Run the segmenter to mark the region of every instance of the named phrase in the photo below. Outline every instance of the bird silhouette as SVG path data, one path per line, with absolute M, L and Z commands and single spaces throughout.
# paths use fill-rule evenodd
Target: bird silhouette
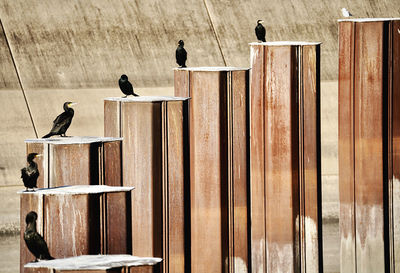
M 263 25 L 262 26 L 263 21 L 262 20 L 258 20 L 257 22 L 257 26 L 255 28 L 255 32 L 258 40 L 264 42 L 266 42 L 265 38 L 266 32 L 266 31 Z
M 26 188 L 26 191 L 29 191 L 29 189 L 33 189 L 37 187 L 37 180 L 40 174 L 38 170 L 38 164 L 32 160 L 40 155 L 36 153 L 31 153 L 27 156 L 27 160 L 28 166 L 21 169 L 21 177 Z
M 27 246 L 29 250 L 35 257 L 35 263 L 39 260 L 50 260 L 54 259 L 50 254 L 46 243 L 42 236 L 37 232 L 36 227 L 37 213 L 31 210 L 26 216 L 25 223 L 26 221 L 26 229 L 24 233 L 24 239 Z
M 184 44 L 183 40 L 181 40 L 178 42 L 178 46 L 176 50 L 176 62 L 181 68 L 186 67 L 187 53 L 185 49 L 184 48 Z
M 129 81 L 127 75 L 123 74 L 120 78 L 118 82 L 119 84 L 120 90 L 125 94 L 125 98 L 129 95 L 138 96 L 140 95 L 135 94 L 134 91 L 132 84 Z
M 343 16 L 345 17 L 349 17 L 353 16 L 346 8 L 342 8 L 341 11 Z
M 65 102 L 63 106 L 64 112 L 57 116 L 55 120 L 53 122 L 53 126 L 50 132 L 46 135 L 41 138 L 48 138 L 54 135 L 59 135 L 63 137 L 67 136 L 65 134 L 71 123 L 74 115 L 74 110 L 70 107 L 78 103 L 70 102 Z

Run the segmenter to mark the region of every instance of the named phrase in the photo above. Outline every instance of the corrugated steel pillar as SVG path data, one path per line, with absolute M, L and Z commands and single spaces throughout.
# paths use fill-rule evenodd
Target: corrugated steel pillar
M 26 139 L 26 146 L 27 154 L 34 152 L 43 155 L 35 160 L 38 164 L 40 175 L 38 179 L 38 188 L 58 187 L 68 185 L 100 185 L 121 186 L 122 182 L 121 173 L 121 150 L 122 138 L 93 137 L 58 137 L 60 138 L 38 139 Z
M 128 187 L 111 187 L 99 185 L 95 186 L 81 186 L 63 187 L 51 189 L 41 189 L 34 192 L 20 192 L 20 219 L 21 227 L 20 250 L 20 272 L 24 272 L 23 265 L 34 260 L 34 256 L 30 253 L 25 244 L 23 237 L 26 226 L 25 218 L 29 211 L 34 211 L 38 214 L 37 225 L 37 230 L 46 240 L 50 253 L 53 257 L 58 258 L 90 254 L 127 254 L 130 250 L 130 191 L 134 188 Z M 112 207 L 118 205 L 118 213 L 111 213 L 117 211 Z M 119 200 L 118 204 L 113 200 Z
M 190 187 L 191 245 L 190 252 L 192 273 L 214 272 L 249 272 L 248 261 L 248 246 L 247 234 L 248 230 L 247 195 L 248 179 L 247 156 L 247 118 L 248 78 L 249 70 L 241 68 L 218 67 L 192 68 L 175 70 L 175 96 L 190 96 L 189 113 L 190 171 Z
M 187 243 L 185 237 L 185 206 L 184 192 L 187 191 L 185 182 L 188 176 L 186 165 L 187 142 L 187 98 L 159 97 L 140 97 L 136 98 L 113 98 L 105 99 L 105 136 L 124 137 L 122 152 L 123 156 L 123 186 L 135 186 L 136 190 L 132 194 L 132 254 L 140 256 L 151 256 L 163 258 L 163 272 L 185 273 L 185 248 Z
M 367 19 L 339 20 L 339 158 L 341 265 L 341 272 L 391 272 L 400 271 L 400 121 L 400 50 L 400 19 L 389 18 L 387 19 Z
M 251 225 L 251 253 L 252 273 L 290 272 L 322 272 L 321 170 L 320 143 L 320 80 L 319 76 L 320 50 L 320 43 L 288 42 L 253 43 L 251 46 L 250 129 L 250 171 Z

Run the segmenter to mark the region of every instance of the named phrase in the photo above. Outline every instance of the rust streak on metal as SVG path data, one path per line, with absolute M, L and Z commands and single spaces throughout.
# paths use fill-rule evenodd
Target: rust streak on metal
M 320 233 L 322 229 L 321 214 L 320 160 L 319 105 L 319 43 L 277 43 L 275 44 L 251 44 L 251 61 L 252 65 L 250 113 L 251 117 L 250 130 L 251 194 L 252 228 L 251 255 L 253 272 L 300 272 L 304 271 L 317 272 L 322 270 L 322 237 Z M 261 222 L 254 216 L 263 217 Z M 265 250 L 258 246 L 265 245 Z M 259 193 L 265 191 L 265 196 Z
M 339 22 L 340 35 L 339 76 L 339 163 L 341 212 L 340 216 L 341 236 L 342 243 L 341 250 L 341 272 L 387 272 L 395 270 L 400 259 L 396 250 L 396 243 L 399 226 L 396 222 L 396 216 L 398 212 L 398 170 L 396 166 L 398 149 L 398 111 L 396 106 L 399 96 L 398 72 L 399 54 L 399 39 L 397 31 L 399 24 L 399 19 L 382 21 L 378 20 L 369 22 L 363 21 Z M 349 196 L 348 187 L 353 188 L 353 196 Z M 348 214 L 348 208 L 354 208 L 354 214 Z M 353 180 L 349 180 L 350 171 L 353 171 Z M 347 239 L 351 233 L 351 240 Z M 349 165 L 350 161 L 355 163 Z
M 121 108 L 120 120 L 110 118 L 105 120 L 105 132 L 111 136 L 121 131 L 124 138 L 124 144 L 122 145 L 123 185 L 134 185 L 136 188 L 132 195 L 131 208 L 132 254 L 142 256 L 163 257 L 162 272 L 185 272 L 185 253 L 187 245 L 185 232 L 185 198 L 184 193 L 186 154 L 185 156 L 184 138 L 187 120 L 185 108 L 187 107 L 187 99 L 169 99 L 165 98 L 159 100 L 137 101 L 126 99 L 110 99 L 105 102 L 105 115 L 117 116 L 116 111 Z
M 175 71 L 175 95 L 186 96 L 191 96 L 189 111 L 190 128 L 189 133 L 190 159 L 190 198 L 191 272 L 248 272 L 247 209 L 247 157 L 246 103 L 248 88 L 248 69 L 206 68 L 201 70 L 189 69 Z

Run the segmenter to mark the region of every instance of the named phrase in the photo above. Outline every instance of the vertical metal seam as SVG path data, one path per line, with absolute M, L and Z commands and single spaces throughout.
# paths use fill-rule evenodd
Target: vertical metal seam
M 163 234 L 163 245 L 164 249 L 163 254 L 165 262 L 164 272 L 169 272 L 169 244 L 168 246 L 169 238 L 169 210 L 168 206 L 169 202 L 168 185 L 168 129 L 168 102 L 164 100 L 161 104 L 162 114 L 162 137 L 164 140 L 162 143 L 162 156 L 163 154 L 162 161 L 162 176 L 163 203 L 162 201 L 163 207 L 163 211 L 164 225 L 165 223 Z
M 119 129 L 119 137 L 123 137 L 122 132 L 122 122 L 123 124 L 122 117 L 123 117 L 122 112 L 122 102 L 120 101 L 116 102 L 118 103 L 118 113 L 119 119 L 118 117 L 119 125 L 118 123 Z
M 206 10 L 209 20 L 211 27 L 217 42 L 218 47 L 220 52 L 225 66 L 227 66 L 227 63 L 224 55 L 222 49 L 221 43 L 219 37 L 217 33 L 213 22 L 211 16 L 206 0 L 203 0 L 204 5 L 206 9 Z
M 394 224 L 393 220 L 394 216 L 393 211 L 393 150 L 393 78 L 392 80 L 393 74 L 393 21 L 388 24 L 389 27 L 388 36 L 388 65 L 387 63 L 388 69 L 388 122 L 388 167 L 390 172 L 388 172 L 388 188 L 389 186 L 388 192 L 389 196 L 388 201 L 389 201 L 388 208 L 389 217 L 388 218 L 389 224 L 388 222 L 389 251 L 389 271 L 395 273 L 395 266 L 394 239 Z
M 44 181 L 43 186 L 44 187 L 45 187 L 45 183 L 47 184 L 47 188 L 50 188 L 50 144 L 48 143 L 43 145 L 47 147 L 47 160 L 45 161 L 45 165 L 47 165 L 47 171 L 46 169 L 47 177 L 47 181 Z M 44 159 L 46 159 L 45 157 Z
M 268 273 L 269 270 L 268 265 L 268 247 L 267 224 L 267 212 L 266 201 L 267 193 L 266 180 L 266 176 L 265 172 L 266 172 L 265 164 L 266 160 L 265 151 L 266 140 L 265 131 L 265 124 L 266 116 L 265 109 L 266 111 L 265 102 L 265 95 L 267 91 L 266 76 L 266 66 L 267 64 L 266 59 L 268 56 L 268 46 L 262 46 L 263 55 L 262 62 L 262 92 L 261 97 L 262 103 L 262 109 L 261 113 L 262 117 L 262 138 L 263 160 L 263 166 L 262 164 L 263 172 L 263 187 L 264 191 L 263 210 L 264 208 L 263 214 L 265 218 L 264 223 L 264 262 L 265 260 L 264 267 L 264 272 Z
M 170 221 L 169 223 L 170 217 L 170 213 L 169 209 L 168 204 L 170 204 L 169 199 L 169 177 L 168 156 L 169 158 L 168 152 L 169 154 L 168 148 L 169 144 L 168 131 L 168 115 L 169 115 L 168 111 L 168 107 L 169 103 L 165 101 L 165 149 L 165 180 L 165 185 L 166 191 L 165 189 L 166 201 L 166 224 L 167 222 L 166 236 L 164 240 L 166 241 L 168 253 L 167 258 L 168 264 L 168 268 L 167 272 L 169 272 L 170 257 L 169 256 L 169 239 Z
M 304 89 L 303 80 L 303 47 L 299 45 L 298 50 L 298 92 L 297 96 L 298 100 L 299 125 L 298 129 L 299 139 L 299 196 L 300 194 L 299 201 L 300 208 L 299 215 L 300 224 L 299 229 L 299 234 L 300 263 L 300 272 L 306 272 L 306 260 L 305 229 L 305 185 L 304 178 L 305 180 L 304 171 L 304 98 L 303 87 Z
M 228 75 L 228 108 L 227 106 L 228 114 L 228 130 L 229 142 L 228 140 L 229 146 L 229 176 L 228 187 L 230 194 L 228 201 L 230 206 L 228 211 L 229 211 L 230 222 L 231 242 L 231 246 L 229 247 L 230 253 L 229 257 L 230 263 L 230 267 L 229 271 L 234 272 L 235 247 L 234 218 L 234 174 L 233 143 L 234 139 L 233 132 L 233 108 L 234 110 L 233 103 L 233 86 L 232 82 L 233 72 L 229 70 Z
M 105 192 L 102 196 L 103 198 L 102 207 L 101 205 L 103 219 L 102 220 L 103 223 L 101 223 L 103 236 L 103 254 L 108 254 L 108 232 L 108 227 L 107 208 L 107 198 L 108 194 L 106 193 Z
M 356 51 L 356 25 L 353 21 L 353 26 L 352 39 L 353 43 L 352 54 L 353 59 L 351 63 L 351 83 L 351 88 L 350 93 L 352 112 L 352 124 L 351 128 L 353 140 L 352 138 L 352 147 L 353 171 L 352 169 L 353 177 L 353 215 L 354 215 L 353 220 L 354 246 L 354 256 L 355 260 L 354 262 L 355 272 L 357 272 L 357 240 L 356 217 L 356 194 L 355 181 L 356 183 L 355 174 L 355 160 L 356 162 L 355 153 L 355 102 L 354 98 L 355 94 L 355 79 Z
M 23 86 L 22 81 L 20 77 L 19 71 L 16 64 L 11 48 L 10 43 L 9 43 L 5 29 L 1 19 L 0 20 L 0 24 L 2 28 L 7 46 L 9 50 L 10 56 L 15 70 L 20 87 L 23 95 L 24 99 L 28 112 L 34 131 L 36 138 L 38 138 L 38 134 L 36 128 L 33 118 L 31 110 L 26 96 L 24 87 Z

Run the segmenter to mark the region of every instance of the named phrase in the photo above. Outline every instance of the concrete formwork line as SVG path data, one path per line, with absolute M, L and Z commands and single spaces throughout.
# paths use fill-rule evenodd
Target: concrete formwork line
M 38 134 L 36 128 L 31 111 L 25 92 L 19 73 L 18 69 L 16 65 L 12 51 L 9 43 L 5 29 L 1 19 L 0 17 L 0 24 L 2 28 L 7 46 L 9 50 L 10 56 L 15 70 L 18 80 L 27 108 L 30 118 L 33 128 L 35 134 L 38 139 Z
M 208 17 L 210 22 L 211 27 L 214 34 L 215 35 L 218 46 L 219 49 L 225 66 L 227 66 L 227 63 L 224 55 L 222 49 L 220 40 L 213 23 L 211 16 L 206 0 L 203 0 L 204 5 L 207 12 Z

